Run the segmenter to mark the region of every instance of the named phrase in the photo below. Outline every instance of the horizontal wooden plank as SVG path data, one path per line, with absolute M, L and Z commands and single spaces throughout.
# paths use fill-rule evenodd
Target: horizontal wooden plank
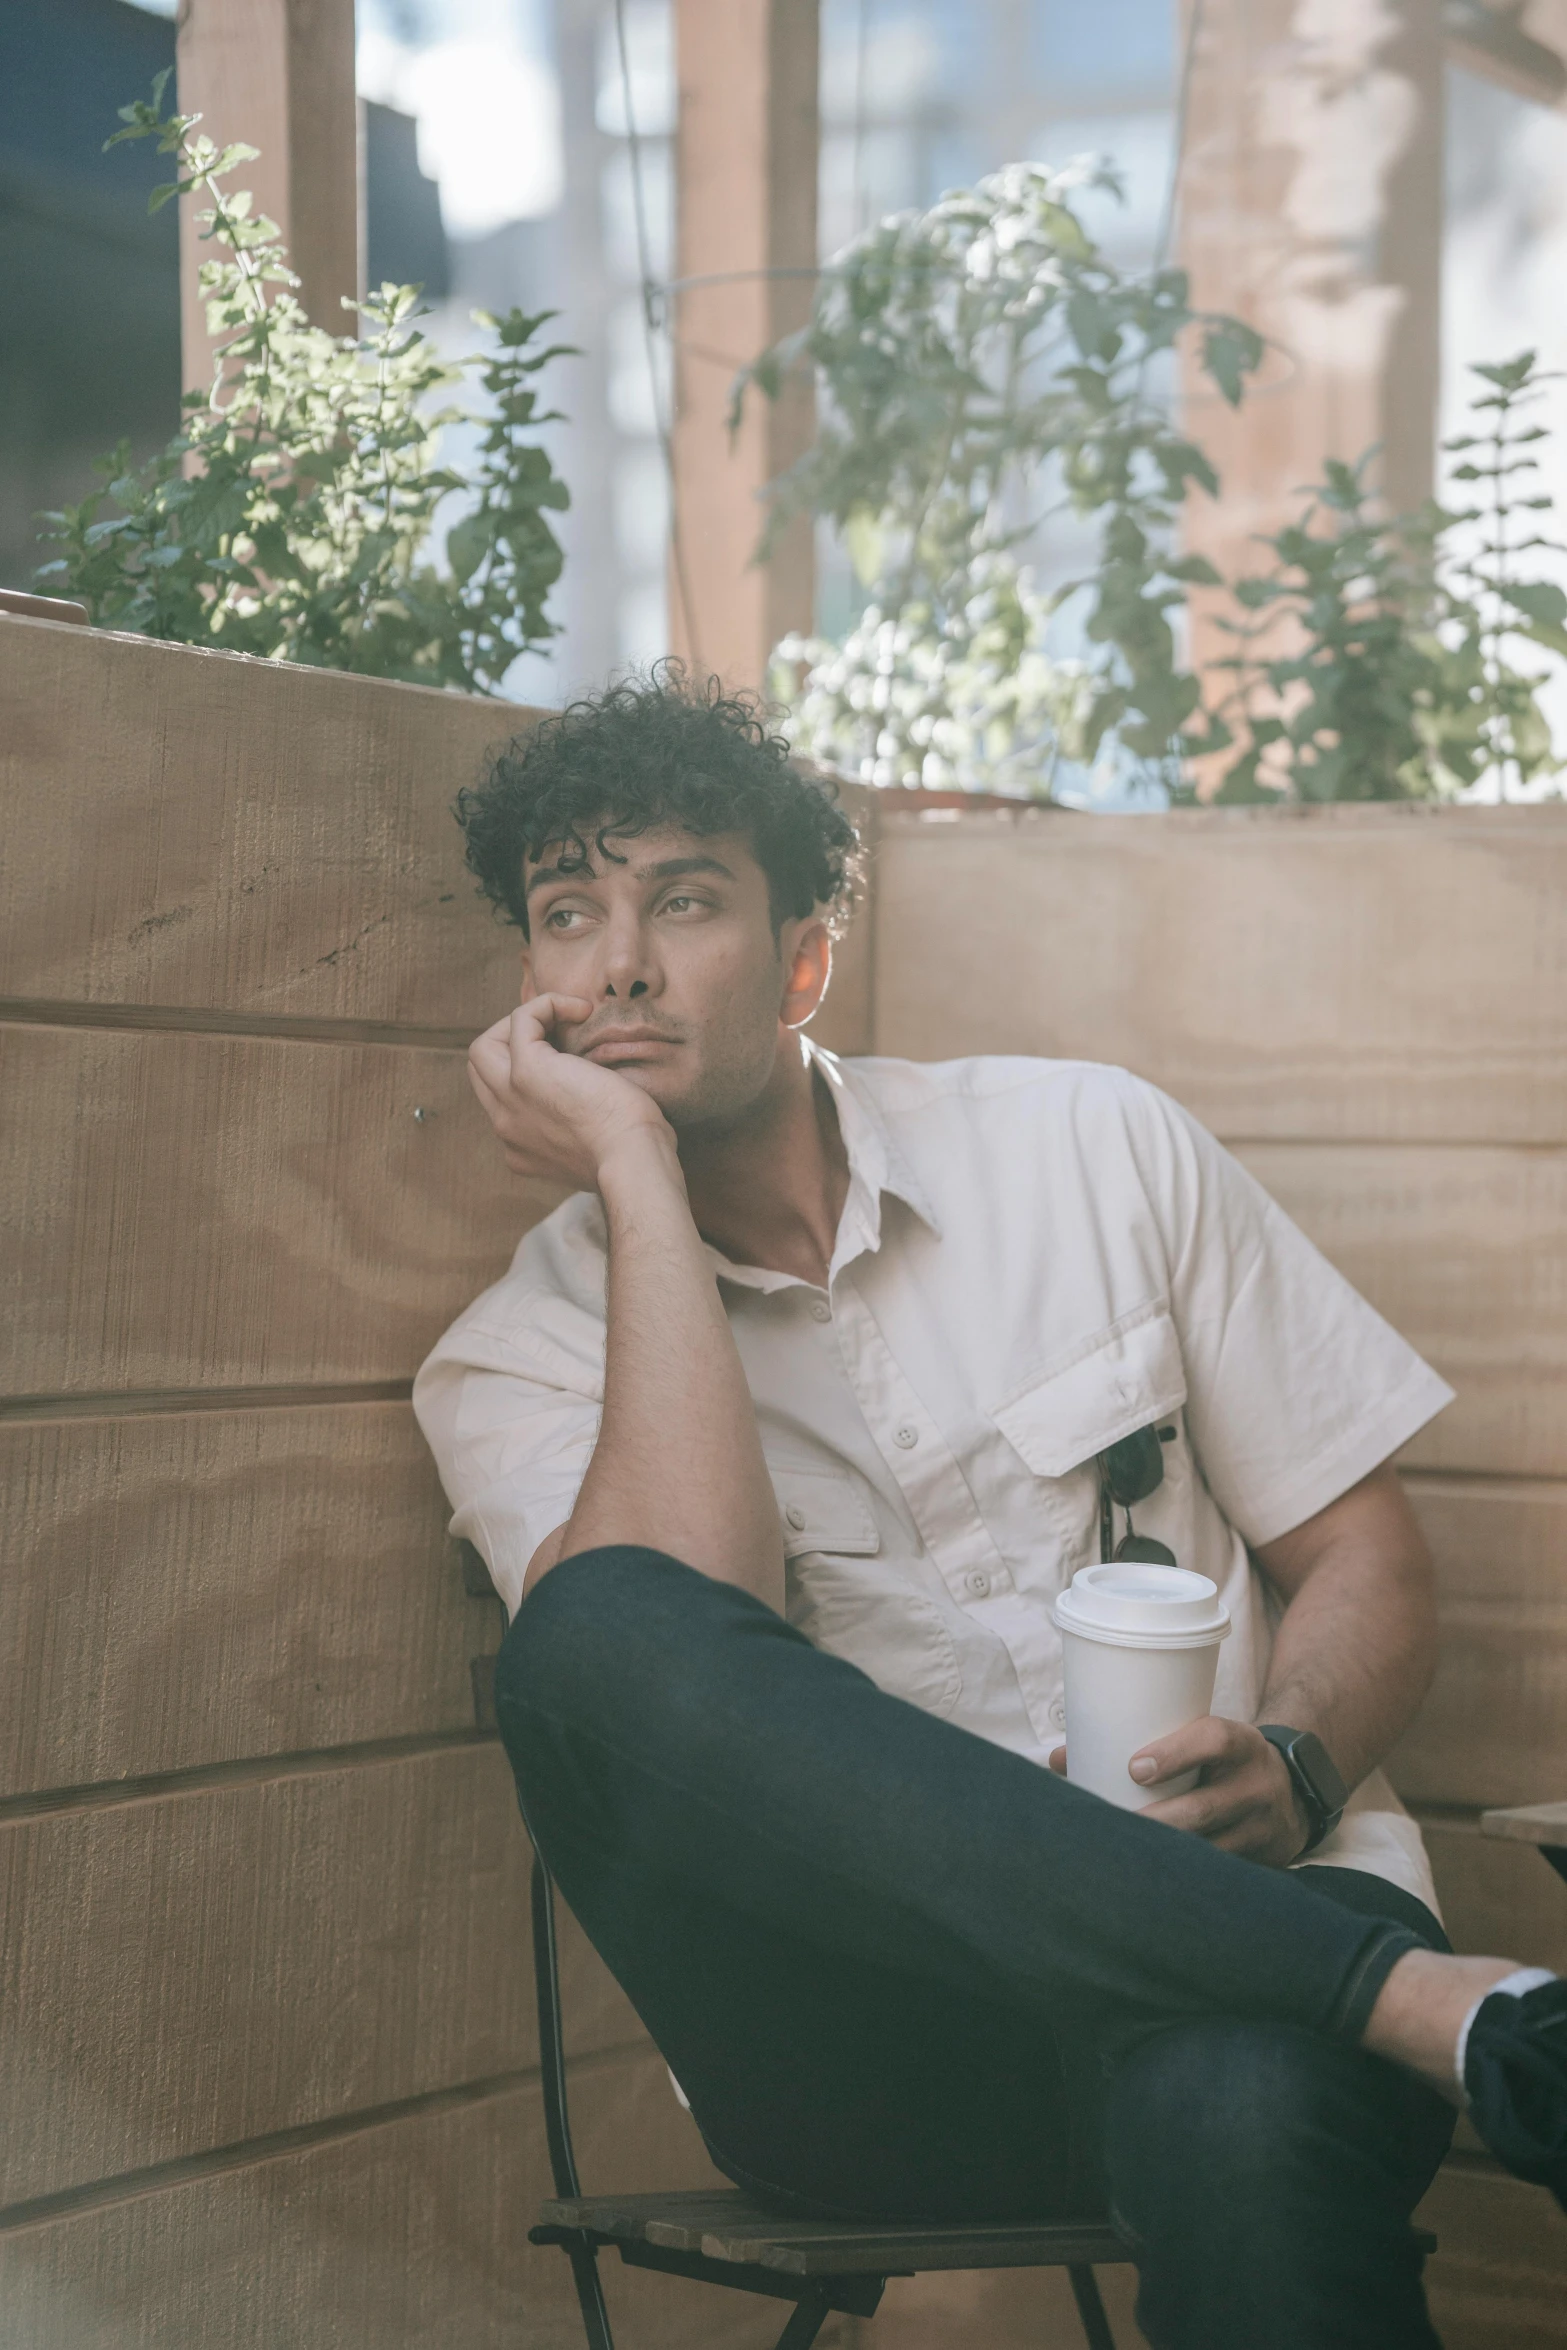
M 476 779 L 488 746 L 531 724 L 534 714 L 513 705 L 124 637 L 16 621 L 0 632 L 0 789 L 9 851 L 0 878 L 0 995 L 221 1008 L 234 1011 L 480 1028 L 515 992 L 517 939 L 477 900 L 449 808 L 458 788 Z
M 0 1026 L 0 1396 L 407 1379 L 452 1316 L 503 1269 L 521 1232 L 559 1196 L 508 1175 L 470 1087 L 463 1054 L 449 1051 Z
M 448 1505 L 406 1402 L 0 1425 L 0 1796 L 473 1725 L 469 1659 L 497 1645 L 502 1611 L 465 1593 L 459 1552 L 444 1536 Z
M 503 1752 L 485 1743 L 104 1809 L 59 1813 L 0 1826 L 0 1914 L 8 1919 L 7 2028 L 0 2036 L 0 2108 L 8 2117 L 0 2159 L 0 2205 L 535 2063 L 536 2041 L 527 1919 L 528 1848 Z M 642 2037 L 632 2009 L 568 1920 L 571 1955 L 565 2006 L 571 2046 L 584 2050 L 629 2044 Z
M 793 2276 L 875 2276 L 906 2268 L 1034 2267 L 1064 2263 L 1123 2262 L 1126 2248 L 1104 2221 L 935 2225 L 854 2223 L 780 2214 L 762 2208 L 750 2195 L 732 2189 L 643 2195 L 625 2191 L 549 2200 L 541 2215 L 550 2223 Z
M 885 816 L 881 825 L 876 916 L 876 1050 L 928 1061 L 983 1052 L 1056 1055 L 1114 1062 L 1155 1080 L 1223 1136 L 1558 1142 L 1567 1140 L 1567 934 L 1559 915 L 1567 880 L 1567 808 L 1193 810 L 1131 819 L 1068 814 Z
M 1404 1457 L 1408 1467 L 1519 1476 L 1567 1475 L 1567 1151 L 1382 1145 L 1261 1143 L 1244 1147 L 1238 1155 L 1322 1250 L 1454 1386 L 1458 1400 L 1414 1440 Z
M 523 2088 L 479 2103 L 415 2116 L 0 2237 L 0 2297 L 8 2345 L 32 2350 L 388 2350 L 576 2350 L 582 2335 L 568 2264 L 560 2251 L 529 2246 L 526 2227 L 549 2188 L 538 2090 Z M 678 2106 L 657 2061 L 648 2057 L 584 2073 L 572 2088 L 574 2131 L 585 2174 L 620 2176 L 648 2188 L 715 2178 L 695 2128 Z M 780 2306 L 624 2267 L 611 2255 L 602 2268 L 616 2338 L 641 2350 L 762 2350 L 780 2331 Z
M 1521 1843 L 1541 1851 L 1552 1852 L 1567 1848 L 1567 1800 L 1528 1806 L 1503 1807 L 1482 1812 L 1480 1820 L 1481 1834 L 1505 1841 Z
M 1476 1820 L 1427 1817 L 1421 1821 L 1447 1931 L 1456 1950 L 1505 1957 L 1567 1973 L 1567 1889 L 1548 1865 L 1530 1846 L 1482 1837 Z
M 1436 1680 L 1414 1725 L 1391 1758 L 1393 1781 L 1407 1800 L 1439 1804 L 1478 1805 L 1539 1800 L 1558 1788 L 1567 1797 L 1567 1484 L 1414 1477 L 1405 1481 L 1435 1558 L 1440 1610 L 1440 1651 Z
M 489 750 L 535 723 L 539 713 L 510 704 L 132 638 L 17 621 L 0 630 L 0 808 L 5 809 L 7 856 L 0 874 L 0 998 L 187 1007 L 261 1018 L 351 1020 L 476 1033 L 515 1001 L 519 937 L 479 900 L 450 808 L 458 789 L 477 780 Z M 851 939 L 819 1032 L 836 1050 L 868 1050 L 868 955 Z M 846 784 L 843 800 L 857 813 L 872 795 Z

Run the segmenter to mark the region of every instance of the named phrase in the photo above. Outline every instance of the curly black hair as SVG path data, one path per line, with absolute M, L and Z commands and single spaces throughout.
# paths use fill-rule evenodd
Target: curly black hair
M 859 869 L 860 840 L 830 781 L 795 769 L 783 738 L 770 732 L 751 696 L 723 693 L 716 678 L 693 686 L 678 663 L 665 660 L 648 673 L 574 702 L 494 753 L 480 785 L 460 792 L 453 811 L 466 836 L 466 860 L 492 904 L 528 936 L 524 867 L 559 842 L 566 871 L 588 861 L 590 839 L 602 857 L 623 862 L 609 843 L 670 823 L 698 835 L 743 834 L 767 878 L 773 926 L 824 906 L 835 931 L 846 921 Z

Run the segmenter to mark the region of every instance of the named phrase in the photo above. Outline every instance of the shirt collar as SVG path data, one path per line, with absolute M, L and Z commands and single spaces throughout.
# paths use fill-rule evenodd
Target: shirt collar
M 862 1253 L 874 1253 L 881 1245 L 882 1197 L 887 1193 L 904 1202 L 939 1239 L 941 1230 L 929 1198 L 890 1132 L 868 1086 L 850 1065 L 806 1038 L 807 1061 L 824 1081 L 832 1098 L 848 1162 L 849 1181 L 829 1274 L 830 1280 Z M 771 1269 L 737 1264 L 709 1244 L 703 1245 L 718 1277 L 736 1285 L 767 1293 L 785 1288 L 806 1286 L 794 1276 Z

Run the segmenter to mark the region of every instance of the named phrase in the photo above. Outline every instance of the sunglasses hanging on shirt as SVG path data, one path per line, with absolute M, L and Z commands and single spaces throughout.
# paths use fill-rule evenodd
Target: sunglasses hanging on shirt
M 1175 1432 L 1149 1425 L 1123 1438 L 1095 1457 L 1100 1481 L 1100 1530 L 1102 1559 L 1177 1565 L 1176 1557 L 1166 1544 L 1134 1531 L 1130 1509 L 1150 1497 L 1163 1482 L 1163 1443 L 1173 1440 Z M 1125 1513 L 1126 1530 L 1118 1544 L 1114 1536 L 1114 1509 L 1118 1506 Z

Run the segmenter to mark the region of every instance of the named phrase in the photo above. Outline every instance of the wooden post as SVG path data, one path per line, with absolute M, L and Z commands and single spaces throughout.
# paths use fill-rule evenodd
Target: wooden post
M 761 686 L 772 647 L 787 631 L 812 625 L 814 574 L 810 522 L 792 525 L 764 567 L 752 561 L 765 516 L 758 493 L 809 444 L 815 406 L 810 382 L 796 379 L 775 403 L 753 394 L 740 433 L 732 444 L 724 421 L 735 371 L 810 317 L 816 259 L 818 0 L 675 0 L 678 81 L 676 280 L 670 315 L 674 350 L 674 513 L 670 587 L 671 641 L 699 673 L 717 673 L 728 685 Z
M 1180 205 L 1180 253 L 1198 305 L 1240 314 L 1275 344 L 1239 413 L 1187 369 L 1188 428 L 1217 464 L 1222 489 L 1216 505 L 1197 495 L 1188 511 L 1188 546 L 1209 556 L 1227 577 L 1262 568 L 1266 558 L 1254 541 L 1299 509 L 1299 488 L 1319 477 L 1327 456 L 1352 460 L 1381 444 L 1380 484 L 1397 507 L 1413 506 L 1431 487 L 1435 449 L 1440 297 L 1443 54 L 1440 11 L 1427 0 L 1371 0 L 1352 9 L 1303 8 L 1296 0 L 1206 0 L 1193 67 Z M 1200 608 L 1194 616 L 1194 653 L 1200 663 L 1229 649 Z
M 352 331 L 354 322 L 341 303 L 359 292 L 358 179 L 353 0 L 181 0 L 177 42 L 177 85 L 180 110 L 202 114 L 202 129 L 221 144 L 242 139 L 261 151 L 236 184 L 250 186 L 258 209 L 277 221 L 300 279 L 300 298 L 310 319 L 336 333 Z M 186 386 L 207 387 L 213 363 L 198 280 L 200 263 L 212 250 L 197 237 L 198 199 L 181 203 L 182 361 Z

